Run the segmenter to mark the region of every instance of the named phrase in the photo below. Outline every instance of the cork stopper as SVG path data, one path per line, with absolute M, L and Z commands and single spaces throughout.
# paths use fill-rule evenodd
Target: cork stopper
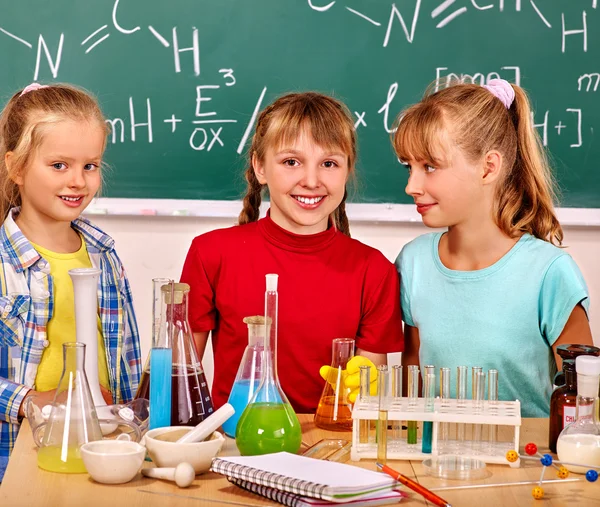
M 258 343 L 263 343 L 265 336 L 265 316 L 250 316 L 244 318 L 243 321 L 248 327 L 248 340 L 250 345 L 254 345 Z M 267 327 L 267 332 L 270 332 L 271 317 L 267 317 L 268 326 Z
M 189 292 L 190 288 L 189 284 L 183 283 L 173 283 L 173 295 L 175 304 L 179 304 L 183 303 L 183 299 L 184 293 Z M 171 304 L 171 284 L 166 284 L 161 287 L 161 290 L 164 294 L 166 304 Z

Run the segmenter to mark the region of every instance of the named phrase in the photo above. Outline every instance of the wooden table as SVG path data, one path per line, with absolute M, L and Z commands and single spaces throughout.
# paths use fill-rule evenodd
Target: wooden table
M 212 473 L 200 475 L 188 489 L 180 489 L 173 483 L 146 478 L 140 474 L 132 481 L 123 485 L 112 486 L 95 483 L 87 474 L 67 474 L 49 473 L 38 468 L 36 450 L 28 424 L 24 421 L 3 482 L 0 486 L 0 507 L 35 506 L 86 507 L 154 507 L 186 507 L 236 505 L 252 506 L 279 505 L 233 486 L 222 476 Z M 574 506 L 580 507 L 600 505 L 600 481 L 589 483 L 580 475 L 571 474 L 570 478 L 583 478 L 580 482 L 544 484 L 545 495 L 543 500 L 534 500 L 531 494 L 533 485 L 443 491 L 437 492 L 454 506 L 520 506 L 527 505 L 543 507 Z M 498 483 L 539 480 L 541 469 L 539 462 L 523 461 L 522 467 L 517 469 L 504 465 L 488 465 L 489 477 L 470 484 Z M 446 481 L 426 476 L 420 461 L 389 461 L 390 466 L 430 488 L 465 485 L 463 481 Z M 547 440 L 549 422 L 545 419 L 524 419 L 521 429 L 521 447 L 528 442 L 535 442 L 543 453 Z M 300 415 L 304 442 L 310 445 L 323 438 L 342 438 L 351 439 L 350 433 L 332 433 L 315 428 L 310 415 Z M 402 505 L 429 505 L 418 495 L 407 489 L 410 497 L 402 501 Z M 373 460 L 362 460 L 355 465 L 375 469 Z M 546 470 L 545 479 L 557 479 L 554 468 Z M 234 441 L 229 441 L 224 452 L 231 454 L 235 448 Z

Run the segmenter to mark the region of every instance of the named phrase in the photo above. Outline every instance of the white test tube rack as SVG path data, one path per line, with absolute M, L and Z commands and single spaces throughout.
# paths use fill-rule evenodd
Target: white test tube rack
M 410 398 L 404 397 L 390 399 L 386 405 L 388 423 L 411 421 L 433 421 L 431 453 L 422 453 L 422 441 L 419 437 L 416 444 L 407 444 L 406 437 L 392 440 L 388 435 L 387 460 L 404 460 L 425 459 L 448 454 L 470 457 L 489 463 L 502 464 L 518 467 L 520 462 L 510 463 L 506 458 L 507 451 L 519 449 L 521 414 L 519 401 L 503 401 L 442 399 L 436 398 L 433 403 L 433 410 L 426 411 L 426 400 L 422 398 Z M 490 446 L 487 440 L 482 440 L 478 450 L 474 449 L 472 440 L 461 441 L 451 440 L 444 442 L 445 448 L 441 448 L 439 437 L 439 423 L 456 423 L 504 426 L 514 427 L 514 441 L 499 441 Z M 354 405 L 352 414 L 353 422 L 351 456 L 352 461 L 377 458 L 377 444 L 374 437 L 369 433 L 370 437 L 367 442 L 360 442 L 360 420 L 370 420 L 374 426 L 378 419 L 379 406 L 377 396 L 370 396 L 363 399 L 357 399 Z

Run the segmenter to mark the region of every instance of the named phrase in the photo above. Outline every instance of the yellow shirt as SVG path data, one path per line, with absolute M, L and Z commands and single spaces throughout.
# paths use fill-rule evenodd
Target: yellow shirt
M 35 385 L 37 391 L 46 391 L 54 389 L 58 386 L 63 367 L 63 343 L 76 340 L 76 329 L 74 309 L 74 294 L 72 282 L 68 270 L 76 268 L 89 268 L 93 267 L 90 260 L 85 243 L 82 238 L 80 249 L 76 252 L 67 254 L 53 252 L 32 243 L 34 247 L 39 253 L 50 265 L 50 273 L 53 278 L 53 293 L 54 307 L 53 314 L 47 325 L 47 338 L 50 344 L 44 351 L 37 372 Z M 105 348 L 100 317 L 98 316 L 97 324 L 98 332 L 98 370 L 100 383 L 104 388 L 110 389 Z

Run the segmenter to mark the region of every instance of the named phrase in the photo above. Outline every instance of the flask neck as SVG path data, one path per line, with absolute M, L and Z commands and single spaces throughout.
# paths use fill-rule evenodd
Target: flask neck
M 355 343 L 354 339 L 348 338 L 338 338 L 333 340 L 332 345 L 332 361 L 331 366 L 334 368 L 340 368 L 345 369 L 348 361 L 354 356 L 354 349 Z
M 167 316 L 172 318 L 174 322 L 180 321 L 183 322 L 187 322 L 188 318 L 188 302 L 189 292 L 185 291 L 180 297 L 182 302 L 179 302 L 179 298 L 175 297 L 176 301 L 174 304 L 168 305 Z
M 585 419 L 592 419 L 594 415 L 595 398 L 591 398 L 579 395 L 578 394 L 576 405 L 576 419 L 577 421 Z
M 590 375 L 579 373 L 577 375 L 577 390 L 576 413 L 576 420 L 592 418 L 593 416 L 595 402 L 598 396 L 598 392 L 600 376 L 596 375 Z
M 265 381 L 271 380 L 279 384 L 277 366 L 278 316 L 278 292 L 268 290 L 265 295 L 265 317 L 272 323 L 265 337 L 265 355 L 266 359 L 265 366 Z
M 574 364 L 569 365 L 565 364 L 564 366 L 565 384 L 569 390 L 576 390 L 577 386 L 577 377 Z

